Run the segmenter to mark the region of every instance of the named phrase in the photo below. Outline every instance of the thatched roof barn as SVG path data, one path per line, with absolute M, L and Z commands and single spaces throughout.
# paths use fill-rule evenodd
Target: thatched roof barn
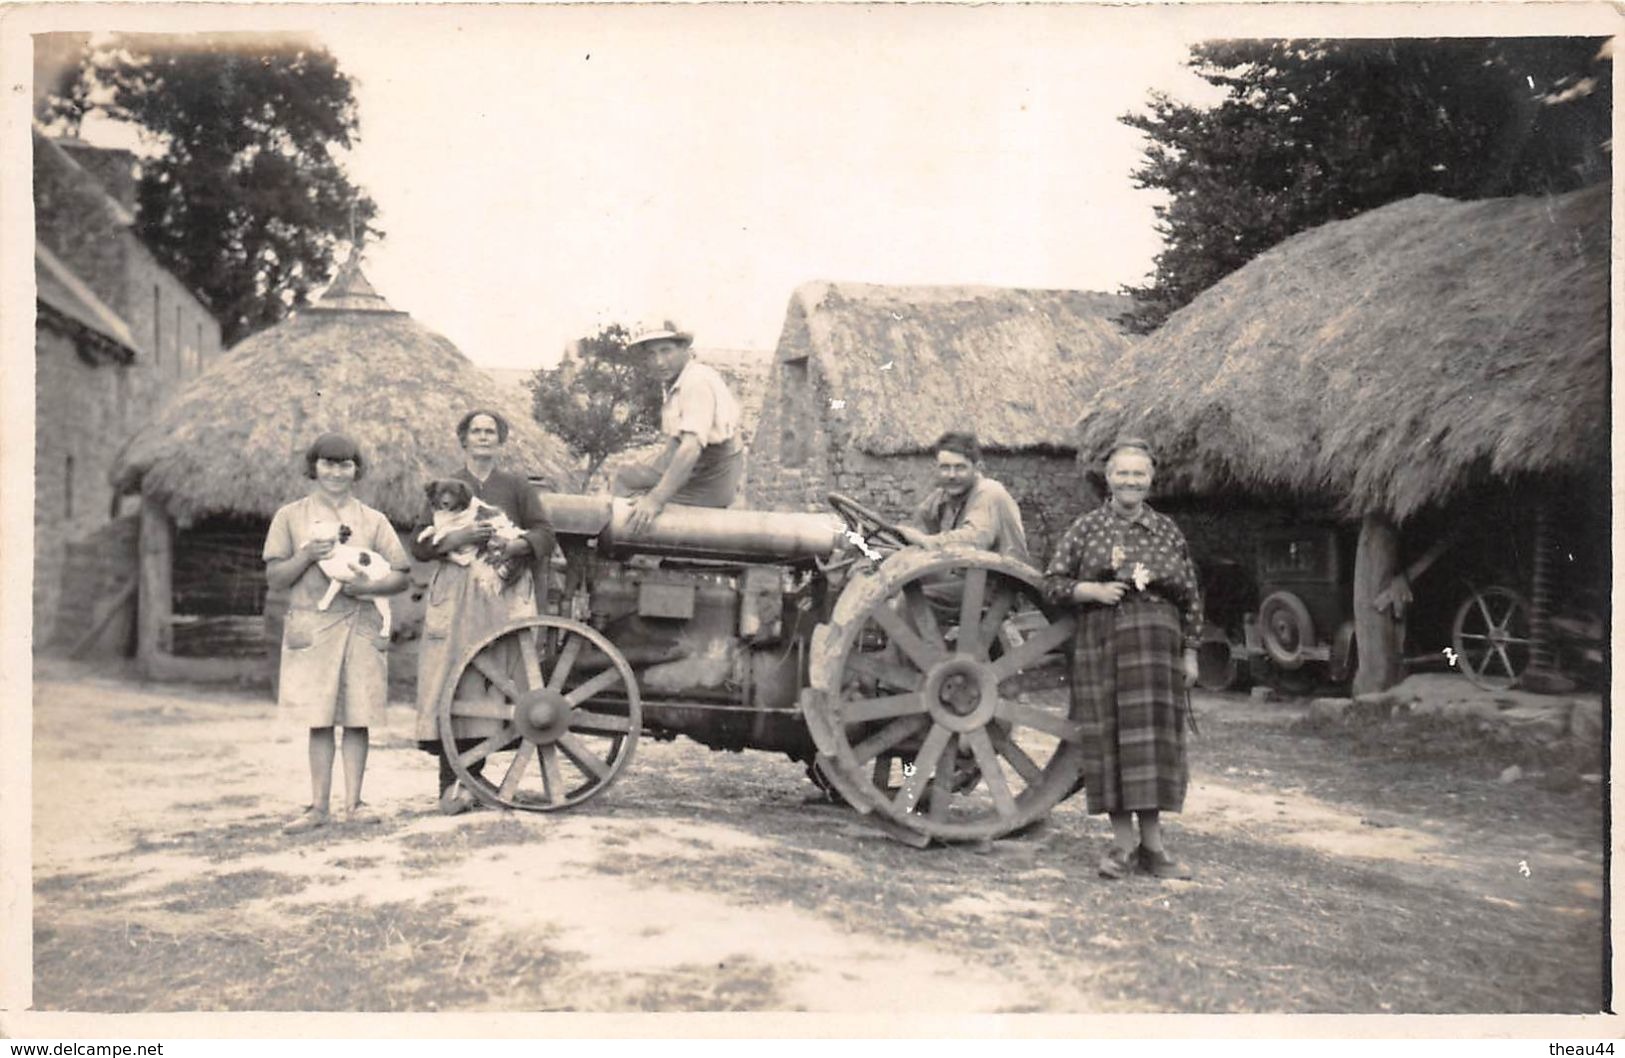
M 1124 428 L 1148 434 L 1164 455 L 1164 474 L 1185 491 L 1287 491 L 1330 498 L 1351 515 L 1381 510 L 1400 520 L 1488 479 L 1605 467 L 1609 449 L 1608 400 L 1610 201 L 1606 185 L 1556 197 L 1457 202 L 1422 195 L 1289 238 L 1205 292 L 1145 339 L 1122 365 L 1121 380 L 1086 403 L 1077 422 L 1080 451 L 1097 452 Z
M 1256 258 L 1172 316 L 1121 364 L 1120 379 L 1084 405 L 1077 425 L 1080 451 L 1098 454 L 1123 430 L 1146 435 L 1162 454 L 1161 485 L 1174 492 L 1318 501 L 1361 523 L 1351 596 L 1360 661 L 1355 691 L 1387 687 L 1398 678 L 1408 586 L 1441 555 L 1462 551 L 1466 535 L 1495 566 L 1518 575 L 1512 587 L 1530 594 L 1527 685 L 1555 686 L 1544 653 L 1544 608 L 1559 582 L 1606 582 L 1609 449 L 1610 193 L 1603 185 L 1561 196 L 1458 202 L 1422 195 L 1298 235 Z M 1436 575 L 1421 591 L 1443 591 L 1447 579 Z M 1403 570 L 1399 527 L 1409 535 Z
M 929 448 L 945 430 L 973 429 L 990 455 L 989 470 L 1019 498 L 1048 496 L 1075 511 L 1081 484 L 1072 456 L 1076 413 L 1129 349 L 1132 340 L 1111 320 L 1129 307 L 1125 298 L 1092 292 L 964 287 L 899 287 L 819 282 L 798 287 L 791 299 L 753 448 L 749 490 L 752 506 L 809 507 L 822 503 L 824 491 L 835 488 L 900 516 L 930 487 Z
M 563 444 L 536 425 L 523 398 L 499 385 L 443 338 L 387 304 L 352 261 L 318 302 L 235 346 L 177 396 L 156 419 L 132 438 L 114 468 L 119 486 L 156 500 L 181 527 L 207 514 L 225 512 L 268 519 L 278 507 L 306 491 L 302 455 L 308 443 L 322 432 L 339 429 L 356 437 L 369 461 L 357 495 L 399 524 L 409 524 L 421 509 L 423 482 L 462 464 L 454 426 L 470 406 L 489 406 L 502 411 L 512 425 L 505 462 L 510 468 L 557 481 L 569 480 L 569 455 Z
M 470 407 L 483 406 L 503 412 L 511 424 L 505 466 L 553 482 L 569 480 L 569 456 L 563 444 L 532 421 L 527 404 L 470 363 L 449 341 L 394 309 L 370 286 L 353 257 L 317 303 L 236 345 L 177 393 L 157 417 L 135 434 L 118 457 L 112 475 L 118 488 L 141 493 L 141 562 L 138 605 L 138 655 L 149 673 L 220 675 L 219 656 L 236 656 L 255 671 L 267 662 L 260 610 L 274 619 L 276 600 L 267 600 L 260 552 L 266 525 L 277 508 L 309 491 L 302 453 L 320 433 L 337 430 L 354 436 L 367 462 L 356 495 L 404 528 L 422 511 L 424 483 L 463 464 L 454 426 Z M 394 625 L 404 633 L 414 622 L 398 617 Z

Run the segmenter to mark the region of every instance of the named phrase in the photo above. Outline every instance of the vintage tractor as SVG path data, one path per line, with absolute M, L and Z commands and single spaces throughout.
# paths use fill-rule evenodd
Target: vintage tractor
M 642 536 L 627 535 L 628 503 L 610 498 L 543 493 L 564 559 L 561 582 L 538 617 L 515 621 L 472 644 L 454 668 L 439 706 L 448 757 L 464 785 L 490 806 L 545 813 L 578 805 L 606 790 L 631 762 L 640 736 L 686 736 L 715 749 L 772 751 L 801 763 L 820 786 L 910 844 L 996 838 L 1035 822 L 1076 788 L 1080 767 L 1079 733 L 1063 694 L 1027 702 L 1022 675 L 1059 662 L 1075 624 L 1043 601 L 1036 569 L 977 549 L 907 549 L 895 527 L 849 498 L 829 496 L 839 516 L 669 506 Z M 446 719 L 480 716 L 496 729 L 471 749 L 457 752 Z

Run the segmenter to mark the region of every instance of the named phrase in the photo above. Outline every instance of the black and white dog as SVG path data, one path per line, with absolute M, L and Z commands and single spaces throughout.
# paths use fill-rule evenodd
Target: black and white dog
M 469 567 L 476 582 L 493 594 L 501 591 L 522 570 L 522 564 L 504 557 L 504 544 L 523 535 L 521 530 L 499 509 L 476 499 L 467 483 L 458 479 L 438 479 L 426 484 L 425 492 L 433 512 L 433 523 L 419 534 L 419 539 L 438 543 L 452 531 L 482 525 L 492 526 L 493 534 L 483 547 L 468 545 L 449 552 L 447 558 L 460 565 Z
M 327 611 L 345 583 L 377 581 L 390 573 L 388 561 L 378 552 L 348 543 L 353 531 L 348 525 L 340 524 L 337 529 L 335 546 L 329 557 L 319 561 L 318 566 L 330 580 L 329 587 L 317 606 L 318 611 Z M 374 596 L 370 599 L 382 618 L 381 636 L 386 638 L 390 635 L 392 620 L 389 602 L 385 596 Z

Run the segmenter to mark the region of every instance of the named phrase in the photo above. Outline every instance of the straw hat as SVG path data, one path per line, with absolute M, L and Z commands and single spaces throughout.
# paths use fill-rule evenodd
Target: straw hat
M 682 330 L 672 321 L 667 320 L 661 326 L 644 328 L 627 344 L 628 351 L 634 351 L 646 344 L 661 340 L 673 340 L 685 346 L 692 346 L 693 340 L 692 334 Z

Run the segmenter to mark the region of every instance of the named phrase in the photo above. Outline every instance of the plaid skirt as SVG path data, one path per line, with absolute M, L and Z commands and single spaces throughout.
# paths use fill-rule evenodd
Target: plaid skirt
M 1180 668 L 1182 643 L 1177 610 L 1170 602 L 1131 593 L 1116 607 L 1091 606 L 1081 610 L 1070 663 L 1072 716 L 1081 726 L 1087 812 L 1098 813 L 1182 809 L 1188 778 L 1184 727 L 1183 674 Z

